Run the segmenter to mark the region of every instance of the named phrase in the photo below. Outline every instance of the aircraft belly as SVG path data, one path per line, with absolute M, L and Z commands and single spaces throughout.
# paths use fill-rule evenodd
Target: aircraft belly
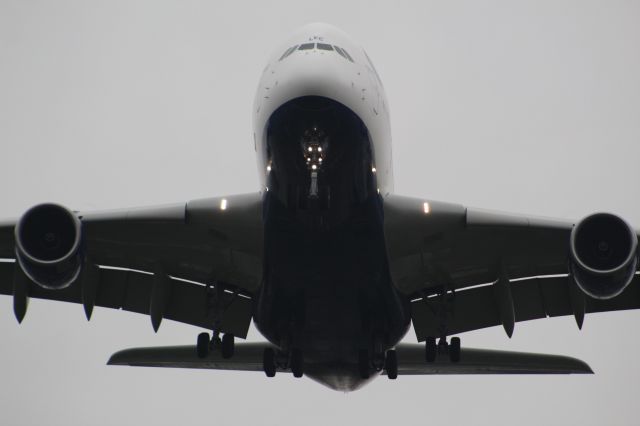
M 357 368 L 358 351 L 371 348 L 375 339 L 383 339 L 385 347 L 392 347 L 406 333 L 410 322 L 408 303 L 397 292 L 391 282 L 387 263 L 382 226 L 376 215 L 378 199 L 370 199 L 353 218 L 337 228 L 318 230 L 295 221 L 295 216 L 288 216 L 275 201 L 275 211 L 268 211 L 265 226 L 265 280 L 258 302 L 255 317 L 256 324 L 265 337 L 278 346 L 283 346 L 283 341 L 304 351 L 305 365 L 317 364 L 350 365 L 347 369 Z

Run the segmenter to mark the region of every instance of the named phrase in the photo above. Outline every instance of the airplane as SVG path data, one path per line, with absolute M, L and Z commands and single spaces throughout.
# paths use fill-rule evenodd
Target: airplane
M 36 204 L 18 219 L 0 222 L 0 293 L 13 297 L 13 311 L 19 323 L 25 318 L 30 297 L 82 304 L 88 320 L 96 306 L 147 314 L 156 332 L 165 318 L 208 330 L 197 335 L 196 345 L 126 349 L 111 356 L 110 365 L 213 369 L 263 372 L 268 378 L 280 373 L 306 376 L 337 391 L 354 391 L 379 376 L 446 374 L 591 374 L 589 365 L 571 357 L 461 347 L 460 333 L 501 325 L 510 338 L 517 322 L 572 314 L 581 329 L 586 313 L 640 308 L 640 274 L 638 270 L 638 231 L 617 215 L 599 212 L 576 221 L 525 216 L 394 194 L 389 107 L 382 82 L 366 51 L 344 32 L 328 24 L 314 23 L 301 28 L 276 49 L 261 75 L 253 106 L 253 140 L 260 180 L 258 192 L 201 199 L 169 205 L 94 212 L 74 211 L 55 203 Z M 267 342 L 237 342 L 236 338 L 246 338 L 252 321 Z M 412 327 L 420 344 L 400 343 Z

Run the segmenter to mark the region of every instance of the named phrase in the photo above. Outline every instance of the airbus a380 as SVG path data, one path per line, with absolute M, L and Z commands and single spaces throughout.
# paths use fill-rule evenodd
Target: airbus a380
M 120 365 L 261 371 L 272 378 L 278 371 L 307 376 L 336 390 L 355 390 L 379 375 L 432 374 L 592 373 L 588 365 L 577 359 L 561 356 L 462 348 L 457 334 L 500 324 L 510 337 L 518 321 L 572 314 L 581 328 L 585 313 L 639 308 L 638 232 L 616 215 L 598 212 L 577 222 L 527 217 L 394 194 L 389 111 L 383 85 L 366 52 L 343 32 L 327 24 L 311 24 L 300 29 L 271 55 L 258 84 L 253 111 L 254 140 L 261 190 L 248 194 L 223 196 L 155 207 L 99 212 L 77 212 L 55 204 L 40 204 L 28 210 L 19 220 L 0 223 L 0 292 L 12 297 L 15 317 L 22 322 L 30 297 L 80 303 L 89 319 L 95 305 L 148 314 L 156 331 L 164 318 L 207 329 L 198 335 L 196 345 L 129 349 L 114 354 L 108 363 Z M 268 342 L 235 343 L 235 338 L 245 338 L 252 321 Z M 420 344 L 399 343 L 412 326 Z

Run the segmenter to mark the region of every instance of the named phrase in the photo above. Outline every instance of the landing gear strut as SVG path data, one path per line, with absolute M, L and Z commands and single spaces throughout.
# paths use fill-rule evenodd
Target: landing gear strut
M 456 363 L 460 362 L 461 352 L 460 337 L 452 337 L 450 343 L 447 342 L 448 329 L 447 324 L 449 318 L 453 311 L 456 295 L 454 287 L 448 290 L 448 286 L 444 285 L 439 290 L 435 297 L 431 297 L 427 294 L 423 294 L 423 300 L 432 311 L 437 319 L 438 333 L 440 337 L 437 343 L 435 336 L 428 336 L 425 341 L 425 359 L 427 363 L 434 363 L 438 355 L 448 355 L 451 362 Z M 449 283 L 451 279 L 448 274 L 443 272 L 443 281 Z

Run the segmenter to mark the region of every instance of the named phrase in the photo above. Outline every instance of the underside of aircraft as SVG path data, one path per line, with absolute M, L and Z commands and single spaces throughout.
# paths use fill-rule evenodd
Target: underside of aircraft
M 165 318 L 203 328 L 193 346 L 124 349 L 112 356 L 108 364 L 119 365 L 259 371 L 272 378 L 277 372 L 305 376 L 339 391 L 356 390 L 377 376 L 445 374 L 574 374 L 593 373 L 587 364 L 571 357 L 465 348 L 457 334 L 500 325 L 510 338 L 517 322 L 572 314 L 580 328 L 587 313 L 640 308 L 640 276 L 638 272 L 638 232 L 615 214 L 596 213 L 576 222 L 490 211 L 427 199 L 394 194 L 389 115 L 383 84 L 365 51 L 340 30 L 325 24 L 311 24 L 300 29 L 271 56 L 260 80 L 254 104 L 254 139 L 261 189 L 254 193 L 214 197 L 162 206 L 95 212 L 74 211 L 53 203 L 40 204 L 28 210 L 20 219 L 0 222 L 0 293 L 12 296 L 15 316 L 21 323 L 31 297 L 82 304 L 88 320 L 96 306 L 147 314 L 156 332 Z M 252 321 L 267 341 L 236 343 L 236 338 L 245 339 Z M 399 343 L 412 327 L 420 344 Z

